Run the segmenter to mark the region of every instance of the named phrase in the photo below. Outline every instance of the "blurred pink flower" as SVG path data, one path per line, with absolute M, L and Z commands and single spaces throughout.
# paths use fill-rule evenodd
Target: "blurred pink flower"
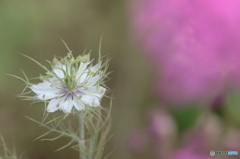
M 177 133 L 177 127 L 173 118 L 169 115 L 167 111 L 163 109 L 154 109 L 150 112 L 149 117 L 148 132 L 150 137 L 153 142 L 159 142 L 163 143 L 166 140 L 172 140 L 175 138 L 173 138 Z M 168 141 L 167 141 L 168 143 L 170 142 Z
M 156 68 L 157 74 L 157 82 L 156 87 L 159 97 L 167 103 L 174 104 L 180 104 L 203 101 L 211 102 L 218 96 L 223 95 L 226 88 L 233 85 L 239 85 L 240 77 L 240 0 L 232 0 L 228 1 L 224 0 L 143 0 L 141 1 L 133 1 L 133 17 L 132 30 L 135 37 L 139 40 L 142 47 L 152 60 Z
M 174 119 L 172 117 L 167 111 L 168 110 L 160 109 L 153 109 L 149 114 L 149 122 L 147 130 L 147 132 L 151 146 L 151 149 L 152 159 L 161 159 L 159 158 L 170 159 L 171 157 L 171 153 L 174 148 L 175 143 L 177 138 L 177 126 Z

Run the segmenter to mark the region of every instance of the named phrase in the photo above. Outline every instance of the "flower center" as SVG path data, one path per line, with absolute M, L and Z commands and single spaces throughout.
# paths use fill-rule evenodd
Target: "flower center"
M 71 93 L 75 92 L 77 84 L 77 81 L 76 83 L 75 78 L 70 77 L 66 77 L 64 81 L 65 81 L 66 89 L 67 87 L 67 92 Z
M 77 97 L 83 93 L 82 90 L 82 88 L 78 86 L 70 91 L 69 90 L 66 86 L 63 86 L 63 88 L 62 93 L 63 93 L 65 97 L 69 98 L 73 98 L 75 95 Z

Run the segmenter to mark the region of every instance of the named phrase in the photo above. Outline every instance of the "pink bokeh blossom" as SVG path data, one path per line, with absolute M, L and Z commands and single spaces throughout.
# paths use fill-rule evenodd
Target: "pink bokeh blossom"
M 147 0 L 133 1 L 132 9 L 132 29 L 133 35 L 139 42 L 144 50 L 153 62 L 156 69 L 157 79 L 156 89 L 161 100 L 171 104 L 178 104 L 205 101 L 212 102 L 216 97 L 224 95 L 225 90 L 230 87 L 238 86 L 240 82 L 240 2 L 239 0 L 232 0 L 228 1 L 224 0 Z

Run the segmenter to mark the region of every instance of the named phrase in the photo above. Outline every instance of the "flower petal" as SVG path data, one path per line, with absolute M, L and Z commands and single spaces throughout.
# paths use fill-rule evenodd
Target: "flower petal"
M 77 79 L 84 73 L 87 67 L 90 63 L 91 62 L 81 62 L 76 75 Z
M 30 89 L 37 94 L 38 98 L 42 100 L 46 100 L 54 98 L 58 96 L 59 96 L 59 89 L 56 88 L 51 86 L 51 83 L 47 82 L 42 82 L 44 83 L 38 83 L 40 84 L 30 86 Z
M 99 75 L 95 75 L 97 76 L 90 77 L 87 81 L 86 85 L 89 86 L 93 86 L 94 85 L 100 80 L 101 76 Z
M 80 83 L 84 83 L 82 82 L 86 81 L 86 80 L 88 76 L 88 74 L 89 73 L 86 72 L 82 73 L 78 78 L 78 82 Z
M 105 88 L 101 86 L 94 86 L 90 87 L 88 89 L 84 90 L 83 89 L 83 93 L 85 93 L 87 95 L 93 95 L 97 97 L 102 98 L 106 91 L 106 88 Z
M 52 83 L 58 83 L 60 81 L 55 77 L 51 77 L 49 78 L 43 79 L 43 82 Z
M 79 111 L 84 109 L 85 108 L 85 104 L 80 100 L 76 97 L 74 97 L 72 101 L 72 103 L 77 110 Z
M 81 99 L 83 102 L 89 106 L 94 106 L 92 107 L 99 106 L 100 106 L 100 102 L 98 97 L 91 95 L 83 95 Z
M 59 105 L 62 99 L 63 98 L 58 98 L 56 99 L 52 99 L 49 103 L 47 109 L 48 112 L 54 112 L 58 110 L 59 109 Z
M 47 100 L 55 98 L 57 95 L 52 93 L 46 93 L 48 92 L 41 94 L 37 95 L 38 99 L 43 100 Z
M 72 100 L 72 99 L 67 98 L 66 100 L 61 102 L 60 105 L 61 110 L 65 113 L 70 113 L 73 107 Z
M 90 71 L 94 73 L 96 73 L 101 67 L 101 62 L 97 64 L 91 67 L 90 66 Z
M 68 73 L 69 73 L 67 69 L 65 64 L 61 64 L 57 59 L 54 59 L 55 64 L 54 65 L 55 68 L 53 68 L 53 72 L 60 78 L 64 78 L 64 71 Z
M 62 79 L 63 77 L 64 79 L 64 74 L 62 70 L 57 68 L 54 68 L 53 71 L 58 77 Z

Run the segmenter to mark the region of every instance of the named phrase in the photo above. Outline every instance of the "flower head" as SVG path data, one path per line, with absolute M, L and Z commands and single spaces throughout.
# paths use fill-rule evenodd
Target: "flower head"
M 36 98 L 42 101 L 47 101 L 48 105 L 46 110 L 49 112 L 54 112 L 61 109 L 64 113 L 70 113 L 74 109 L 79 111 L 85 109 L 86 106 L 95 107 L 100 106 L 100 101 L 106 91 L 106 88 L 102 86 L 105 75 L 105 70 L 100 59 L 96 65 L 92 65 L 92 61 L 90 61 L 90 56 L 89 54 L 75 58 L 73 56 L 70 52 L 66 57 L 60 60 L 55 57 L 51 63 L 52 70 L 47 72 L 45 76 L 41 76 L 42 82 L 35 85 L 34 84 L 30 86 L 30 89 L 36 94 Z

